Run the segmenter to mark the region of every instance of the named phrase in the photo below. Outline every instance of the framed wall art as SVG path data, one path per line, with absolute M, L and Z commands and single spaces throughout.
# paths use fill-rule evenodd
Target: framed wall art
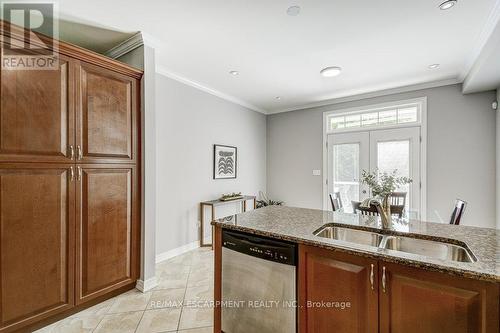
M 215 144 L 213 150 L 214 157 L 213 162 L 213 179 L 232 179 L 236 178 L 237 174 L 237 148 L 232 146 L 228 146 Z

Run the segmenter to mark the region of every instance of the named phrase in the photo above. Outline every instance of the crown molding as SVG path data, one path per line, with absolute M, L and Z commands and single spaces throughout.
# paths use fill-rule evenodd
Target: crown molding
M 500 0 L 496 0 L 492 10 L 483 27 L 476 43 L 469 55 L 464 67 L 458 78 L 461 82 L 464 81 L 480 58 L 481 58 L 481 55 L 493 33 L 497 25 L 500 24 Z
M 347 94 L 341 97 L 321 101 L 288 108 L 268 112 L 268 114 L 275 114 L 280 113 L 300 110 L 348 102 L 389 95 L 414 91 L 456 84 L 461 83 L 460 79 L 455 78 L 449 79 L 429 82 L 397 87 L 358 94 Z
M 142 38 L 144 45 L 154 48 L 156 50 L 160 50 L 165 48 L 165 43 L 160 41 L 160 40 L 147 33 L 143 32 L 141 32 Z
M 126 40 L 122 42 L 116 46 L 105 52 L 105 55 L 113 59 L 117 59 L 123 55 L 128 53 L 141 46 L 145 44 L 144 43 L 141 32 L 138 32 Z
M 242 100 L 236 97 L 227 94 L 206 86 L 200 83 L 182 76 L 178 74 L 173 72 L 162 66 L 156 65 L 156 73 L 160 74 L 167 77 L 182 83 L 197 89 L 218 97 L 236 104 L 240 105 L 244 107 L 263 114 L 267 114 L 269 113 L 265 110 Z
M 110 69 L 125 75 L 139 79 L 143 76 L 143 71 L 116 60 L 106 57 L 101 54 L 83 48 L 66 42 L 55 40 L 57 46 L 54 50 L 56 52 L 63 55 L 85 61 L 94 65 Z M 18 26 L 2 20 L 0 20 L 0 39 L 3 39 L 4 35 L 31 45 L 43 48 L 50 44 L 50 42 L 54 40 L 50 37 L 37 33 L 38 39 L 27 39 L 26 36 L 29 35 L 30 30 Z M 6 29 L 8 25 L 10 29 Z

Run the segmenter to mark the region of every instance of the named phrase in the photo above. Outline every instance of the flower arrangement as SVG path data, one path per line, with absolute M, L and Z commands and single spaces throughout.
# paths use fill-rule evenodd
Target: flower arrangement
M 362 183 L 368 185 L 371 190 L 372 196 L 376 199 L 375 203 L 382 219 L 382 223 L 385 228 L 391 225 L 391 209 L 389 199 L 390 195 L 400 187 L 404 185 L 412 183 L 412 179 L 405 177 L 397 177 L 397 169 L 390 173 L 385 172 L 381 173 L 377 170 L 371 172 L 364 170 L 362 172 Z
M 391 173 L 384 172 L 380 174 L 378 170 L 371 172 L 364 170 L 362 172 L 362 182 L 370 187 L 373 196 L 381 199 L 381 200 L 389 198 L 387 197 L 398 188 L 404 185 L 412 183 L 412 179 L 405 177 L 396 177 L 397 171 L 396 169 Z

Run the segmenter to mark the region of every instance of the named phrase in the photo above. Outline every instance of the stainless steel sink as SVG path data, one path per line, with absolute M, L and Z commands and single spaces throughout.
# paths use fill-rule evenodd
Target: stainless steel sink
M 384 235 L 380 233 L 350 228 L 331 225 L 324 225 L 313 233 L 317 236 L 351 243 L 366 245 L 386 249 L 404 252 L 424 256 L 431 258 L 451 261 L 466 262 L 472 263 L 477 261 L 471 251 L 464 246 L 456 245 L 451 243 L 421 239 L 410 237 L 402 236 Z
M 366 231 L 340 227 L 330 226 L 324 226 L 314 232 L 314 235 L 325 238 L 328 238 L 348 242 L 378 247 L 382 240 L 383 236 L 377 233 Z
M 456 245 L 448 243 L 436 241 L 426 240 L 400 236 L 387 236 L 381 246 L 382 248 L 415 254 L 437 259 L 464 262 L 475 262 L 476 260 L 469 252 L 466 248 Z

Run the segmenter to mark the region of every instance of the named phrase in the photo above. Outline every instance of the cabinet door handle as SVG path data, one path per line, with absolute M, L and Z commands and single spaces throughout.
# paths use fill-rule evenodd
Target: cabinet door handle
M 73 160 L 74 158 L 74 149 L 73 145 L 70 145 L 69 148 L 70 155 L 70 159 Z
M 374 264 L 371 264 L 370 279 L 370 281 L 371 289 L 374 290 Z
M 382 278 L 382 289 L 385 294 L 386 292 L 386 268 L 384 265 L 383 269 Z
M 82 169 L 79 165 L 77 168 L 78 169 L 77 176 L 77 180 L 80 181 L 82 177 Z
M 71 182 L 74 181 L 74 170 L 72 165 L 70 168 L 70 180 Z
M 83 156 L 83 152 L 79 144 L 77 147 L 78 159 L 81 160 L 82 160 Z

